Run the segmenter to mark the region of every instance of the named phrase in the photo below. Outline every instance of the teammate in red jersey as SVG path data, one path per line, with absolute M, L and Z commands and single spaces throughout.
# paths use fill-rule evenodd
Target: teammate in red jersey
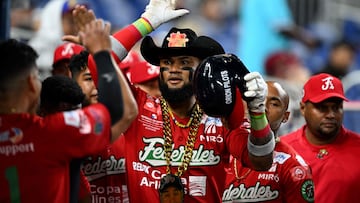
M 53 60 L 52 69 L 51 71 L 52 75 L 64 75 L 66 76 L 71 77 L 71 74 L 68 66 L 71 56 L 78 54 L 83 50 L 84 50 L 84 47 L 74 43 L 65 42 L 57 47 L 56 48 L 54 52 Z
M 247 167 L 242 166 L 241 161 L 234 159 L 230 163 L 226 180 L 226 184 L 222 199 L 222 202 L 261 202 L 278 203 L 313 202 L 314 198 L 314 188 L 312 180 L 311 172 L 303 159 L 289 146 L 277 137 L 274 152 L 273 166 L 267 171 L 254 171 Z M 289 96 L 279 83 L 271 81 L 267 81 L 268 93 L 266 99 L 266 115 L 272 130 L 275 136 L 281 124 L 287 121 L 289 116 L 288 106 L 289 102 Z
M 84 100 L 85 96 L 82 90 L 78 84 L 73 80 L 67 76 L 61 75 L 55 75 L 47 78 L 43 81 L 42 86 L 40 97 L 40 110 L 39 114 L 44 117 L 45 116 L 59 112 L 73 110 L 81 108 Z M 70 166 L 70 203 L 82 202 L 81 203 L 91 202 L 91 198 L 90 185 L 84 174 L 80 169 L 80 164 L 83 159 L 76 159 L 71 161 Z
M 109 37 L 110 26 L 98 20 L 90 23 L 80 35 L 86 48 L 94 55 L 94 59 L 99 68 L 99 89 L 106 93 L 99 97 L 100 104 L 90 106 L 84 109 L 54 114 L 42 118 L 35 115 L 38 107 L 41 85 L 35 60 L 37 56 L 36 52 L 27 45 L 12 39 L 0 43 L 0 72 L 0 95 L 1 99 L 0 104 L 0 164 L 0 202 L 69 202 L 69 166 L 70 160 L 99 152 L 109 143 L 109 134 L 114 139 L 119 136 L 120 127 L 117 122 L 122 118 L 123 106 L 122 96 L 120 91 L 121 87 L 109 52 L 111 45 Z M 113 80 L 105 80 L 102 75 L 114 75 Z M 110 127 L 111 120 L 114 124 L 112 133 Z M 107 95 L 111 95 L 110 99 Z
M 358 202 L 360 183 L 359 157 L 360 149 L 360 135 L 347 129 L 342 126 L 343 116 L 343 101 L 348 101 L 344 95 L 343 86 L 339 79 L 328 74 L 323 73 L 312 76 L 305 84 L 303 88 L 304 93 L 300 105 L 301 112 L 305 119 L 306 124 L 296 131 L 281 137 L 282 140 L 292 146 L 305 160 L 311 166 L 315 188 L 316 203 L 341 202 Z
M 47 116 L 47 115 L 59 112 L 73 110 L 81 108 L 82 103 L 85 97 L 84 93 L 78 84 L 70 78 L 66 76 L 62 75 L 55 75 L 47 78 L 42 82 L 42 87 L 40 95 L 40 103 L 39 114 L 42 116 Z
M 120 138 L 114 142 L 101 152 L 95 155 L 82 159 L 77 170 L 78 171 L 82 168 L 82 171 L 90 182 L 91 186 L 91 196 L 92 202 L 97 202 L 108 201 L 111 199 L 121 202 L 128 200 L 127 193 L 125 172 L 124 143 L 124 139 L 122 135 Z M 88 66 L 88 59 L 89 53 L 86 51 L 82 51 L 81 53 L 72 57 L 70 61 L 69 65 L 73 79 L 80 86 L 82 91 L 85 95 L 85 98 L 82 102 L 83 108 L 89 105 L 98 103 L 98 94 L 100 94 L 94 84 Z M 123 133 L 126 129 L 126 128 L 137 115 L 137 109 L 136 102 L 132 97 L 131 89 L 127 88 L 123 92 L 125 104 L 127 107 L 125 114 L 127 115 L 122 118 Z M 124 86 L 127 81 L 123 75 Z M 79 191 L 84 191 L 82 187 Z

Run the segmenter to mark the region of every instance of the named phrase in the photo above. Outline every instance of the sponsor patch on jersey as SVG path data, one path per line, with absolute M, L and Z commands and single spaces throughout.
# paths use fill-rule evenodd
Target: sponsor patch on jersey
M 94 127 L 94 131 L 93 129 L 94 134 L 99 134 L 104 130 L 104 126 L 102 122 L 101 117 L 99 114 L 99 112 L 94 110 L 90 109 L 89 113 L 91 114 L 92 118 L 94 118 L 94 123 L 95 121 Z
M 301 187 L 301 194 L 305 201 L 306 200 L 308 202 L 314 202 L 314 184 L 312 180 L 308 180 L 304 181 Z
M 280 152 L 274 151 L 274 163 L 277 163 L 282 164 L 288 159 L 292 156 L 291 155 L 283 152 Z
M 9 138 L 10 141 L 14 144 L 16 144 L 20 142 L 23 138 L 23 133 L 21 129 L 17 128 L 11 128 L 11 132 Z
M 63 112 L 64 117 L 64 121 L 66 125 L 73 126 L 78 128 L 80 125 L 80 116 L 77 111 L 65 111 L 67 112 Z
M 296 166 L 292 168 L 291 167 L 290 171 L 292 178 L 294 181 L 298 181 L 306 178 L 307 174 L 307 172 L 305 168 L 301 166 Z
M 23 131 L 19 128 L 14 128 L 14 127 L 2 132 L 0 132 L 0 142 L 5 142 L 9 141 L 14 144 L 16 144 L 20 142 L 23 138 Z
M 206 196 L 206 181 L 207 177 L 205 176 L 189 176 L 189 195 L 192 196 Z

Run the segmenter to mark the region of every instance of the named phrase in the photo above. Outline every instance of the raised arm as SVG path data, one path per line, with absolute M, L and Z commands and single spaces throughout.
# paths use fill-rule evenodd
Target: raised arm
M 109 35 L 110 31 L 110 24 L 102 22 L 104 20 L 94 20 L 84 26 L 84 31 L 79 32 L 82 43 L 93 57 L 95 61 L 98 71 L 98 76 L 99 102 L 103 103 L 108 108 L 112 121 L 112 130 L 111 141 L 116 140 L 128 127 L 137 114 L 137 106 L 134 98 L 124 76 L 115 63 L 110 53 L 111 47 L 111 43 Z
M 112 48 L 115 58 L 115 60 L 119 61 L 125 58 L 127 54 L 134 45 L 143 37 L 150 33 L 162 24 L 179 17 L 189 13 L 189 11 L 185 9 L 175 9 L 176 0 L 150 0 L 140 18 L 136 20 L 132 23 L 118 31 L 111 36 Z M 96 18 L 94 12 L 90 9 L 89 11 L 85 6 L 77 5 L 73 11 L 73 15 L 76 25 L 81 32 L 85 27 L 85 25 Z M 76 43 L 81 43 L 79 36 L 65 35 L 62 40 L 69 41 Z
M 249 153 L 249 158 L 255 170 L 267 170 L 271 167 L 273 158 L 273 151 L 275 147 L 275 139 L 267 120 L 265 110 L 265 100 L 267 93 L 267 86 L 264 80 L 261 75 L 257 72 L 252 72 L 245 75 L 244 78 L 246 85 L 247 90 L 243 94 L 244 98 L 247 102 L 247 107 L 249 112 L 251 129 L 247 144 Z

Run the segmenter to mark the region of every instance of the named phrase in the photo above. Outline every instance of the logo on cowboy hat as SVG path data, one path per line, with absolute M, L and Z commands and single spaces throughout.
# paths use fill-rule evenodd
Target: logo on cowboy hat
M 206 36 L 197 36 L 193 30 L 189 29 L 181 29 L 174 27 L 169 30 L 169 32 L 164 39 L 161 47 L 158 47 L 150 36 L 145 37 L 142 42 L 140 48 L 142 56 L 150 63 L 154 65 L 159 65 L 160 57 L 175 56 L 192 56 L 204 59 L 209 56 L 220 54 L 224 54 L 225 52 L 222 46 L 218 42 L 211 38 Z

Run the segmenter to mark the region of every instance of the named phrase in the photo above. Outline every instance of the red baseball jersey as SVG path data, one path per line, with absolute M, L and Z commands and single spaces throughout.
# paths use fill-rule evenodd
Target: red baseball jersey
M 0 115 L 0 202 L 69 202 L 69 164 L 72 159 L 78 158 L 97 153 L 105 148 L 109 144 L 110 126 L 110 117 L 106 108 L 100 104 L 96 104 L 80 110 L 71 111 L 50 115 L 44 118 L 39 117 L 35 115 L 23 114 Z
M 138 104 L 139 114 L 128 130 L 125 134 L 126 152 L 126 168 L 128 175 L 128 185 L 130 202 L 159 202 L 159 194 L 158 189 L 160 185 L 160 180 L 166 173 L 166 161 L 164 157 L 163 146 L 164 143 L 162 113 L 159 99 L 147 95 L 138 88 L 135 93 Z M 185 188 L 185 198 L 184 202 L 197 202 L 216 203 L 221 202 L 221 198 L 225 183 L 225 174 L 224 165 L 229 162 L 229 152 L 236 154 L 239 159 L 247 157 L 247 151 L 246 147 L 248 132 L 244 129 L 240 129 L 229 134 L 219 119 L 204 115 L 198 130 L 191 160 L 188 170 L 180 177 Z M 174 143 L 171 159 L 171 170 L 174 174 L 178 171 L 178 166 L 182 163 L 184 152 L 189 133 L 189 128 L 179 128 L 171 119 L 171 130 Z M 190 119 L 175 118 L 182 123 L 187 123 Z
M 125 154 L 124 150 L 125 150 L 124 136 L 122 134 L 115 142 L 108 146 L 106 150 L 95 156 L 91 156 L 86 159 L 82 165 L 82 170 L 90 183 L 90 188 L 92 196 L 92 203 L 107 202 L 116 202 L 120 203 L 125 202 L 129 202 L 128 197 L 126 182 L 125 163 Z
M 316 203 L 343 202 L 359 202 L 360 176 L 360 169 L 359 165 L 360 157 L 360 135 L 350 131 L 342 127 L 340 133 L 332 143 L 324 145 L 318 146 L 313 145 L 308 142 L 305 136 L 305 130 L 306 126 L 303 127 L 292 133 L 281 137 L 282 140 L 292 146 L 305 160 L 311 166 L 315 188 L 315 197 Z
M 222 200 L 224 202 L 255 202 L 278 203 L 295 203 L 314 202 L 314 186 L 310 169 L 303 159 L 290 147 L 287 144 L 280 141 L 275 146 L 273 163 L 271 168 L 267 171 L 255 171 L 241 165 L 241 161 L 233 159 L 229 165 L 226 181 L 226 185 Z

